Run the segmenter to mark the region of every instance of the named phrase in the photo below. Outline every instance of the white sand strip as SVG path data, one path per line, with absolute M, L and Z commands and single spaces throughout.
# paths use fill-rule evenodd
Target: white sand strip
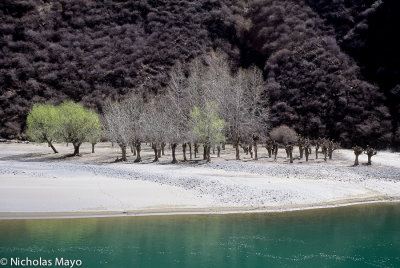
M 16 147 L 22 151 L 12 155 L 10 149 L 0 158 L 0 218 L 20 217 L 114 215 L 160 213 L 216 213 L 239 211 L 278 211 L 317 207 L 327 207 L 353 203 L 400 200 L 400 171 L 397 160 L 398 154 L 387 153 L 383 154 L 385 165 L 351 167 L 344 160 L 351 157 L 351 151 L 342 150 L 338 153 L 339 159 L 325 163 L 317 162 L 306 163 L 298 162 L 294 164 L 269 162 L 265 160 L 248 162 L 219 160 L 209 164 L 183 164 L 173 165 L 165 163 L 148 163 L 136 164 L 130 163 L 96 164 L 85 163 L 74 159 L 66 159 L 54 161 L 39 161 L 28 159 L 21 147 Z M 30 145 L 32 150 L 36 149 Z

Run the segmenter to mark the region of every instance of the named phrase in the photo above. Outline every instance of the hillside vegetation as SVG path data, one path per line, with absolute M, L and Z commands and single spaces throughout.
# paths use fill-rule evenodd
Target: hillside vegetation
M 101 112 L 105 99 L 120 99 L 132 92 L 140 92 L 147 98 L 153 94 L 162 93 L 169 81 L 169 72 L 176 61 L 186 62 L 213 49 L 221 49 L 230 56 L 233 69 L 255 65 L 263 70 L 271 108 L 271 127 L 285 124 L 294 128 L 298 133 L 313 138 L 325 136 L 339 140 L 345 147 L 354 143 L 384 146 L 400 144 L 399 103 L 400 96 L 399 55 L 399 18 L 394 16 L 399 4 L 394 0 L 379 1 L 361 0 L 324 0 L 314 1 L 275 0 L 225 1 L 205 0 L 165 0 L 115 1 L 73 0 L 50 1 L 28 0 L 2 0 L 0 6 L 0 137 L 25 136 L 26 115 L 34 103 L 43 102 L 57 104 L 67 99 L 78 101 Z

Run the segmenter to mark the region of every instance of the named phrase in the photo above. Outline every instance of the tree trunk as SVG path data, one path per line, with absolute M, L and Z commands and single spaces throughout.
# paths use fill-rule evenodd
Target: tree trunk
M 178 162 L 176 159 L 175 151 L 177 146 L 176 142 L 175 144 L 174 142 L 172 145 L 171 143 L 172 156 L 173 160 L 172 158 L 172 163 L 174 164 Z
M 221 147 L 219 144 L 217 147 L 217 156 L 219 159 L 220 155 Z
M 274 150 L 274 160 L 277 160 L 278 146 L 276 146 Z
M 135 144 L 136 158 L 134 162 L 141 162 L 141 154 L 140 156 L 141 150 L 141 144 L 140 142 L 136 142 Z
M 272 151 L 270 147 L 267 147 L 268 157 L 271 158 L 272 158 Z
M 184 158 L 183 161 L 187 161 L 186 155 L 186 151 L 187 143 L 183 143 L 182 145 L 183 157 Z
M 248 148 L 251 158 L 253 158 L 253 154 L 252 145 L 249 145 Z
M 222 145 L 222 150 L 225 150 L 225 142 L 223 142 Z
M 122 154 L 122 156 L 121 161 L 127 161 L 126 154 L 126 145 L 120 145 L 121 150 Z
M 286 153 L 287 157 L 288 159 L 289 157 L 289 153 L 288 149 L 285 148 Z
M 322 153 L 324 153 L 324 161 L 327 161 L 327 150 L 326 150 Z
M 240 156 L 239 153 L 240 155 L 239 148 L 239 144 L 237 144 L 239 143 L 235 144 L 236 158 L 236 160 L 240 160 Z
M 316 159 L 318 159 L 318 151 L 319 147 L 317 145 L 316 147 L 316 151 L 315 149 L 316 155 Z
M 165 153 L 165 147 L 166 145 L 163 141 L 161 144 L 161 153 L 164 157 Z
M 189 155 L 191 161 L 192 159 L 192 143 L 190 142 L 188 144 L 189 148 L 189 152 L 190 154 Z
M 159 161 L 158 154 L 157 146 L 154 144 L 152 146 L 154 153 L 155 157 L 153 161 L 154 162 L 155 162 Z
M 215 155 L 215 145 L 212 146 L 213 151 L 213 155 Z
M 333 151 L 332 149 L 328 149 L 328 154 L 330 161 L 332 159 Z
M 196 143 L 194 143 L 194 157 L 197 158 L 198 151 L 199 145 Z
M 136 156 L 136 151 L 135 146 L 136 148 L 135 142 L 131 142 L 130 146 L 131 152 L 132 154 L 133 152 L 133 156 Z
M 355 159 L 354 166 L 360 165 L 359 164 L 358 158 L 360 156 L 357 154 L 355 155 Z
M 79 155 L 79 150 L 81 143 L 73 143 L 74 148 L 74 152 L 73 155 L 75 156 Z
M 58 153 L 58 152 L 54 146 L 53 146 L 52 142 L 48 141 L 47 142 L 49 147 L 51 147 L 51 149 L 52 149 L 54 153 Z
M 161 158 L 161 151 L 162 151 L 160 147 L 159 149 L 157 149 L 158 158 Z
M 372 155 L 368 154 L 367 157 L 368 155 L 368 160 L 367 165 L 371 165 L 371 161 Z
M 211 147 L 209 144 L 207 147 L 207 162 L 210 162 L 211 160 L 210 154 L 211 148 Z
M 299 147 L 300 159 L 304 158 L 303 157 L 303 150 L 304 152 L 303 146 L 299 145 Z
M 253 141 L 254 153 L 254 160 L 258 160 L 257 149 L 257 142 L 255 141 Z
M 205 145 L 203 145 L 204 149 L 203 147 L 203 160 L 206 160 L 207 158 L 207 146 Z
M 306 157 L 306 161 L 307 163 L 309 158 L 310 152 L 310 147 L 309 146 L 305 148 L 304 147 L 305 159 Z
M 293 155 L 292 150 L 289 151 L 290 163 L 293 163 Z
M 97 143 L 93 143 L 91 144 L 92 146 L 92 153 L 95 153 L 95 144 Z

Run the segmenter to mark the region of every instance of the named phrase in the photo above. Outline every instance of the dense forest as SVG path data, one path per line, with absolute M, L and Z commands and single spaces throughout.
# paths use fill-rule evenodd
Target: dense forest
M 223 50 L 230 58 L 233 72 L 240 67 L 246 68 L 254 64 L 263 70 L 270 104 L 270 128 L 284 124 L 294 128 L 299 133 L 310 138 L 327 137 L 340 141 L 343 146 L 372 144 L 383 147 L 400 145 L 400 35 L 399 0 L 253 0 L 242 1 L 232 0 L 169 0 L 105 0 L 101 1 L 87 0 L 1 0 L 0 5 L 0 137 L 24 137 L 26 128 L 26 115 L 34 103 L 58 103 L 70 99 L 101 111 L 106 98 L 121 99 L 133 91 L 145 97 L 163 93 L 169 82 L 169 74 L 176 61 L 186 62 L 217 49 Z

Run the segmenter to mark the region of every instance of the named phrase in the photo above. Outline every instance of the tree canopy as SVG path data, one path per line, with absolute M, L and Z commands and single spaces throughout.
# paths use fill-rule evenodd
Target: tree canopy
M 29 113 L 27 119 L 27 132 L 28 136 L 32 141 L 41 142 L 46 142 L 53 149 L 54 153 L 58 153 L 52 143 L 60 138 L 61 126 L 61 118 L 59 110 L 54 105 L 46 104 L 40 104 L 42 105 L 35 104 Z
M 49 104 L 38 104 L 34 105 L 27 118 L 28 132 L 30 139 L 37 142 L 47 142 L 56 154 L 57 152 L 52 144 L 54 141 L 72 143 L 74 147 L 74 151 L 73 155 L 78 155 L 80 146 L 83 142 L 88 141 L 94 144 L 101 139 L 102 133 L 102 125 L 98 115 L 92 110 L 86 108 L 79 104 L 69 101 L 57 106 Z

